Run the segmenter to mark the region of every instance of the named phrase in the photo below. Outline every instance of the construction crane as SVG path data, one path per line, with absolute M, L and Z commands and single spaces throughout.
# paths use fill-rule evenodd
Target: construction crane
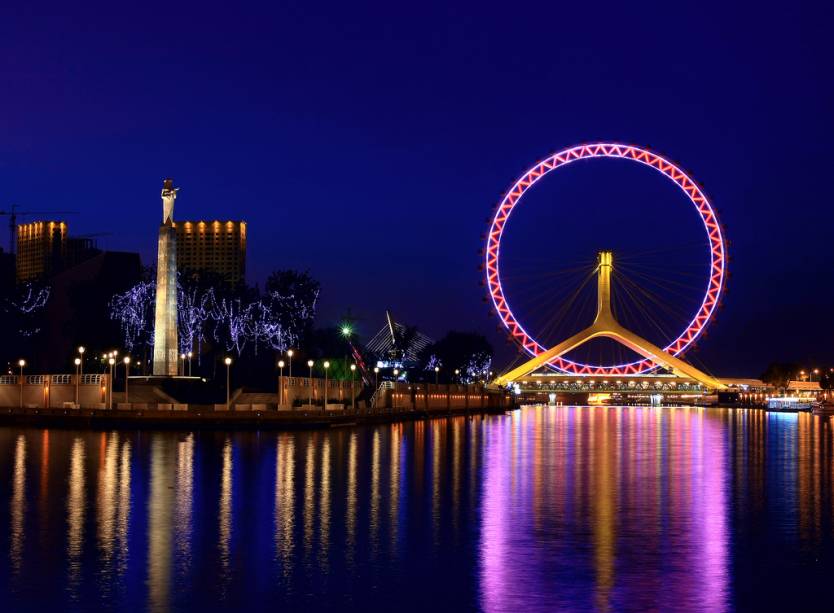
M 18 210 L 18 205 L 11 205 L 9 210 L 0 210 L 0 216 L 9 216 L 9 253 L 15 254 L 15 236 L 18 216 L 49 215 L 66 215 L 77 214 L 77 211 L 24 211 Z

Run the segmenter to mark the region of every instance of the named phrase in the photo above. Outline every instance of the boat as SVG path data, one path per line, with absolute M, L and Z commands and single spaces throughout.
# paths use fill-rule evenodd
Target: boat
M 809 411 L 812 409 L 812 399 L 807 399 L 799 397 L 773 397 L 768 399 L 767 408 L 770 411 L 790 412 Z

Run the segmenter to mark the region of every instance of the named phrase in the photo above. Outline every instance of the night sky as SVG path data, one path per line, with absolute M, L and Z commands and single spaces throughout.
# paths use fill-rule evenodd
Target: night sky
M 273 268 L 307 269 L 323 283 L 319 324 L 329 324 L 350 308 L 364 334 L 376 332 L 386 308 L 436 338 L 450 328 L 480 330 L 491 338 L 504 361 L 513 355 L 482 300 L 478 255 L 486 219 L 502 193 L 533 162 L 563 147 L 599 139 L 645 145 L 676 161 L 702 185 L 718 211 L 730 241 L 731 277 L 722 311 L 699 349 L 699 360 L 721 375 L 758 375 L 771 360 L 796 360 L 808 365 L 834 364 L 832 171 L 834 151 L 831 9 L 821 3 L 610 3 L 365 3 L 277 2 L 262 6 L 204 2 L 185 5 L 143 3 L 7 3 L 0 10 L 0 208 L 70 209 L 70 234 L 110 232 L 98 241 L 105 249 L 139 251 L 145 264 L 154 263 L 162 177 L 171 176 L 180 188 L 176 218 L 243 218 L 249 223 L 248 278 L 261 283 Z M 616 203 L 604 191 L 548 202 L 576 228 Z M 551 236 L 572 253 L 597 251 L 593 233 L 565 232 L 554 222 Z M 630 183 L 600 167 L 599 182 L 628 195 Z M 658 236 L 674 236 L 675 219 Z

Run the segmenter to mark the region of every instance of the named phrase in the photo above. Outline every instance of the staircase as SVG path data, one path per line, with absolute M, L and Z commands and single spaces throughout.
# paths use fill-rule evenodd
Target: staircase
M 393 383 L 389 381 L 383 381 L 379 386 L 372 396 L 369 402 L 371 408 L 373 409 L 377 408 L 377 403 L 381 400 L 386 389 L 393 389 L 394 387 Z

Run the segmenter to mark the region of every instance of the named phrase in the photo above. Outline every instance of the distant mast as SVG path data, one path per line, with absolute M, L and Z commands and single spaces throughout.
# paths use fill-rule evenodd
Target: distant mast
M 165 178 L 161 192 L 163 211 L 163 221 L 159 229 L 155 315 L 153 366 L 153 375 L 158 376 L 176 376 L 178 371 L 177 298 L 176 232 L 173 223 L 174 202 L 179 188 L 173 188 L 173 179 Z

